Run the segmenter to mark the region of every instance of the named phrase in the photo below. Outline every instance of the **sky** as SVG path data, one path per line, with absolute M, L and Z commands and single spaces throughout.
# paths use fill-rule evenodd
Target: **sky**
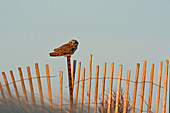
M 102 70 L 103 62 L 108 62 L 108 66 L 110 66 L 110 62 L 115 62 L 115 67 L 118 71 L 118 65 L 122 64 L 125 72 L 130 69 L 134 75 L 136 63 L 141 63 L 142 65 L 143 60 L 147 60 L 148 70 L 148 74 L 152 62 L 157 66 L 155 70 L 158 71 L 159 61 L 163 61 L 165 65 L 165 60 L 170 60 L 170 8 L 170 1 L 168 0 L 161 1 L 157 0 L 146 0 L 138 1 L 132 0 L 124 1 L 120 1 L 106 0 L 108 1 L 96 0 L 91 1 L 89 0 L 83 1 L 73 0 L 75 1 L 39 0 L 0 0 L 0 49 L 1 53 L 0 60 L 0 71 L 8 73 L 10 69 L 17 72 L 17 68 L 21 66 L 25 70 L 27 65 L 28 66 L 34 67 L 34 63 L 38 62 L 42 70 L 44 70 L 45 63 L 50 65 L 51 73 L 55 75 L 60 71 L 64 71 L 66 64 L 66 58 L 62 57 L 56 58 L 51 58 L 48 54 L 54 49 L 70 41 L 70 40 L 75 39 L 79 41 L 79 45 L 77 50 L 73 56 L 72 54 L 72 59 L 82 63 L 82 67 L 87 68 L 89 56 L 91 53 L 93 56 L 93 69 L 98 64 Z M 127 75 L 123 75 L 124 79 Z M 149 76 L 145 78 L 149 80 Z M 115 71 L 116 75 L 117 71 Z M 133 75 L 132 79 L 134 79 Z

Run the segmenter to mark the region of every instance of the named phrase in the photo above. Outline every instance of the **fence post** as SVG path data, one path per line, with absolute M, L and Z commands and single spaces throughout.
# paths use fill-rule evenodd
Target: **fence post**
M 134 88 L 133 97 L 132 106 L 131 113 L 134 113 L 135 109 L 136 95 L 138 82 L 139 69 L 140 65 L 141 64 L 137 63 L 135 77 L 135 81 Z
M 163 113 L 165 113 L 166 105 L 166 98 L 167 88 L 168 74 L 168 67 L 169 61 L 167 59 L 165 62 L 165 69 L 164 82 L 164 86 L 163 99 L 162 112 Z
M 69 100 L 69 110 L 71 108 L 72 110 L 73 104 L 73 86 L 72 82 L 71 69 L 71 60 L 70 62 L 71 56 L 67 56 L 67 62 L 68 70 L 68 74 L 69 88 L 70 97 Z
M 81 79 L 82 83 L 81 88 L 81 94 L 80 105 L 81 113 L 83 110 L 83 106 L 84 92 L 84 84 L 85 80 L 84 82 L 85 74 L 85 68 L 82 68 L 82 81 Z
M 38 65 L 38 63 L 35 63 L 35 67 L 37 78 L 38 86 L 40 98 L 42 108 L 44 108 L 43 94 L 42 91 L 41 83 L 39 70 Z
M 96 72 L 95 85 L 95 89 L 94 102 L 94 113 L 98 112 L 97 111 L 97 102 L 98 88 L 98 83 L 99 69 L 99 65 L 97 65 L 96 68 Z
M 145 82 L 146 68 L 146 60 L 143 61 L 143 66 L 142 77 L 141 90 L 140 100 L 139 109 L 139 113 L 142 113 L 143 108 L 143 104 L 144 92 Z
M 91 85 L 91 81 L 92 67 L 92 54 L 90 54 L 89 57 L 89 64 L 88 77 L 88 85 L 87 98 L 87 112 L 89 112 L 89 110 L 90 104 L 89 106 L 90 102 L 90 95 Z
M 112 96 L 112 86 L 113 82 L 112 84 L 113 80 L 113 75 L 114 63 L 112 61 L 110 69 L 110 77 L 109 90 L 108 102 L 108 106 L 107 113 L 110 113 L 111 108 Z
M 61 81 L 63 81 L 63 77 L 61 76 L 63 76 L 63 72 L 61 70 L 59 76 L 60 77 L 59 88 L 59 108 L 62 109 L 62 86 L 63 82 Z
M 151 113 L 151 109 L 152 95 L 153 82 L 154 70 L 154 64 L 152 64 L 151 69 L 150 75 L 150 79 L 149 92 L 148 102 L 147 113 Z
M 102 90 L 101 103 L 102 106 L 103 104 L 104 98 L 105 86 L 105 81 L 106 69 L 106 63 L 105 61 L 103 68 L 103 77 Z
M 28 65 L 27 67 L 27 71 L 28 77 L 30 88 L 32 101 L 34 106 L 37 105 L 35 103 L 35 99 L 34 94 L 33 85 L 31 75 L 30 67 Z
M 119 66 L 119 71 L 118 78 L 117 91 L 116 96 L 116 100 L 115 113 L 118 113 L 119 101 L 119 96 L 121 85 L 121 81 L 122 71 L 122 67 L 124 66 L 120 65 Z
M 15 78 L 14 78 L 12 70 L 10 70 L 10 73 L 13 84 L 15 91 L 18 101 L 20 101 L 19 95 L 15 81 Z
M 73 91 L 74 89 L 74 82 L 75 76 L 76 64 L 77 61 L 75 60 L 73 60 L 73 64 L 72 73 L 72 79 Z
M 12 95 L 9 87 L 8 81 L 6 77 L 6 76 L 5 72 L 2 72 L 3 77 L 7 90 L 10 97 L 11 99 Z
M 3 98 L 3 100 L 6 104 L 6 98 L 4 94 L 4 93 L 1 82 L 0 83 L 0 88 L 1 94 Z
M 21 82 L 23 92 L 26 104 L 27 102 L 28 104 L 28 98 L 27 97 L 26 90 L 23 78 L 21 67 L 18 67 L 19 74 Z
M 75 109 L 77 106 L 77 100 L 78 96 L 79 84 L 79 79 L 81 66 L 81 62 L 79 62 L 78 65 L 77 80 L 76 85 L 75 100 Z
M 126 86 L 125 91 L 124 102 L 123 113 L 126 113 L 127 103 L 128 93 L 129 87 L 130 73 L 132 71 L 128 70 L 127 73 Z
M 105 86 L 105 82 L 106 68 L 106 61 L 103 66 L 103 79 L 102 83 L 103 81 L 102 85 L 102 89 L 101 102 L 101 113 L 103 113 L 103 104 L 104 98 Z
M 159 105 L 160 89 L 161 83 L 162 70 L 162 66 L 163 62 L 162 61 L 159 63 L 159 67 L 158 78 L 158 85 L 157 89 L 156 102 L 155 113 L 158 113 Z
M 49 104 L 49 105 L 51 109 L 53 105 L 52 104 L 52 95 L 51 91 L 50 78 L 49 65 L 47 65 L 49 64 L 45 65 L 46 71 L 47 82 L 48 90 Z

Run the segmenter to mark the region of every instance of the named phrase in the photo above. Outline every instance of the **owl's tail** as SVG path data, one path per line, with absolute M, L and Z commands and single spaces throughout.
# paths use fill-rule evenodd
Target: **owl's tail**
M 53 57 L 57 56 L 61 56 L 61 54 L 54 52 L 48 54 Z

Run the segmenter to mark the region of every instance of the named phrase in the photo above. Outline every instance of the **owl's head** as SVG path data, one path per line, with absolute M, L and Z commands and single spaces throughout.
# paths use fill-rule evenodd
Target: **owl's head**
M 76 40 L 72 40 L 68 42 L 72 45 L 76 45 L 76 46 L 80 43 Z

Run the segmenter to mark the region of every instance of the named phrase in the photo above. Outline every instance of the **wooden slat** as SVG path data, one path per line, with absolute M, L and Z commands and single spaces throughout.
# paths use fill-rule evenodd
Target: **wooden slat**
M 112 96 L 112 91 L 113 79 L 113 75 L 114 63 L 112 61 L 110 68 L 110 77 L 109 90 L 108 102 L 108 106 L 107 113 L 110 113 L 111 112 L 111 108 Z
M 21 82 L 22 90 L 23 90 L 23 94 L 25 99 L 25 103 L 28 103 L 28 100 L 25 86 L 22 73 L 21 67 L 18 67 L 19 74 Z
M 52 104 L 52 96 L 51 89 L 50 78 L 49 65 L 47 65 L 49 64 L 45 65 L 46 71 L 47 83 L 48 91 L 49 105 L 50 107 L 54 106 Z
M 61 70 L 59 76 L 60 77 L 59 88 L 59 108 L 62 109 L 62 92 L 63 78 L 63 72 Z
M 32 101 L 34 106 L 36 105 L 34 93 L 33 85 L 31 75 L 30 67 L 28 65 L 27 67 L 27 71 L 28 77 L 30 88 Z
M 161 83 L 162 70 L 162 66 L 163 62 L 162 61 L 159 63 L 159 67 L 158 78 L 158 84 L 157 82 L 158 86 L 157 89 L 156 102 L 155 113 L 158 113 L 159 105 L 160 89 Z
M 9 96 L 12 97 L 12 96 L 8 82 L 8 80 L 7 80 L 5 72 L 2 72 L 2 75 L 7 89 Z
M 17 87 L 16 85 L 14 76 L 12 70 L 10 70 L 10 73 L 13 84 L 15 91 L 18 101 L 20 101 L 20 99 Z
M 106 69 L 106 61 L 103 66 L 103 77 L 102 90 L 101 101 L 101 105 L 103 105 L 104 98 L 105 86 L 105 81 Z
M 96 68 L 96 73 L 95 84 L 95 88 L 94 101 L 94 113 L 98 112 L 97 111 L 97 102 L 98 88 L 98 83 L 99 69 L 99 65 L 97 65 Z
M 135 113 L 135 109 L 136 95 L 138 82 L 139 69 L 140 65 L 138 62 L 136 68 L 135 79 L 134 88 L 133 95 L 132 106 L 131 113 Z
M 152 95 L 153 82 L 154 70 L 154 64 L 152 64 L 151 69 L 150 75 L 150 79 L 149 92 L 148 102 L 147 113 L 151 113 L 151 109 Z
M 39 91 L 40 99 L 41 103 L 41 107 L 44 108 L 44 103 L 42 90 L 41 83 L 39 70 L 38 63 L 35 63 L 35 67 L 37 78 L 38 87 Z
M 119 66 L 119 71 L 118 78 L 117 91 L 116 96 L 116 100 L 115 113 L 118 113 L 119 101 L 119 96 L 121 85 L 121 81 L 122 71 L 122 67 L 124 66 L 120 65 Z
M 84 82 L 85 76 L 85 68 L 82 68 L 82 78 L 81 83 L 82 81 L 81 88 L 81 94 L 80 105 L 81 113 L 83 111 L 83 107 L 84 93 L 84 84 L 85 80 Z
M 2 86 L 1 81 L 0 83 L 0 89 L 2 97 L 4 102 L 6 103 L 6 99 Z
M 75 100 L 75 109 L 77 106 L 77 100 L 78 96 L 79 84 L 80 72 L 81 66 L 81 62 L 79 62 L 78 65 L 77 80 L 76 85 Z
M 103 78 L 102 85 L 102 89 L 101 102 L 101 113 L 103 113 L 103 108 L 104 110 L 103 104 L 104 100 L 105 86 L 105 82 L 106 68 L 106 61 L 103 66 Z
M 73 63 L 72 74 L 72 79 L 73 91 L 74 89 L 74 82 L 75 76 L 76 66 L 76 62 L 78 61 L 74 60 L 73 59 Z
M 166 100 L 167 92 L 167 88 L 168 74 L 168 66 L 169 62 L 167 59 L 165 62 L 165 71 L 164 80 L 164 84 L 163 97 L 163 102 L 162 109 L 162 113 L 165 113 L 166 105 Z
M 91 82 L 92 68 L 92 54 L 90 54 L 89 57 L 89 64 L 88 77 L 88 84 L 87 97 L 87 112 L 91 112 L 89 111 L 90 109 L 89 110 L 90 102 L 90 96 L 91 86 Z
M 139 113 L 142 113 L 143 107 L 143 99 L 144 101 L 143 97 L 144 99 L 144 94 L 145 82 L 146 68 L 146 60 L 143 61 L 143 66 L 142 77 L 141 90 L 140 100 L 139 109 Z
M 126 111 L 127 107 L 127 103 L 128 95 L 129 86 L 130 74 L 131 71 L 129 70 L 128 69 L 127 74 L 126 84 L 125 93 L 124 100 L 123 113 L 124 113 L 128 112 Z

